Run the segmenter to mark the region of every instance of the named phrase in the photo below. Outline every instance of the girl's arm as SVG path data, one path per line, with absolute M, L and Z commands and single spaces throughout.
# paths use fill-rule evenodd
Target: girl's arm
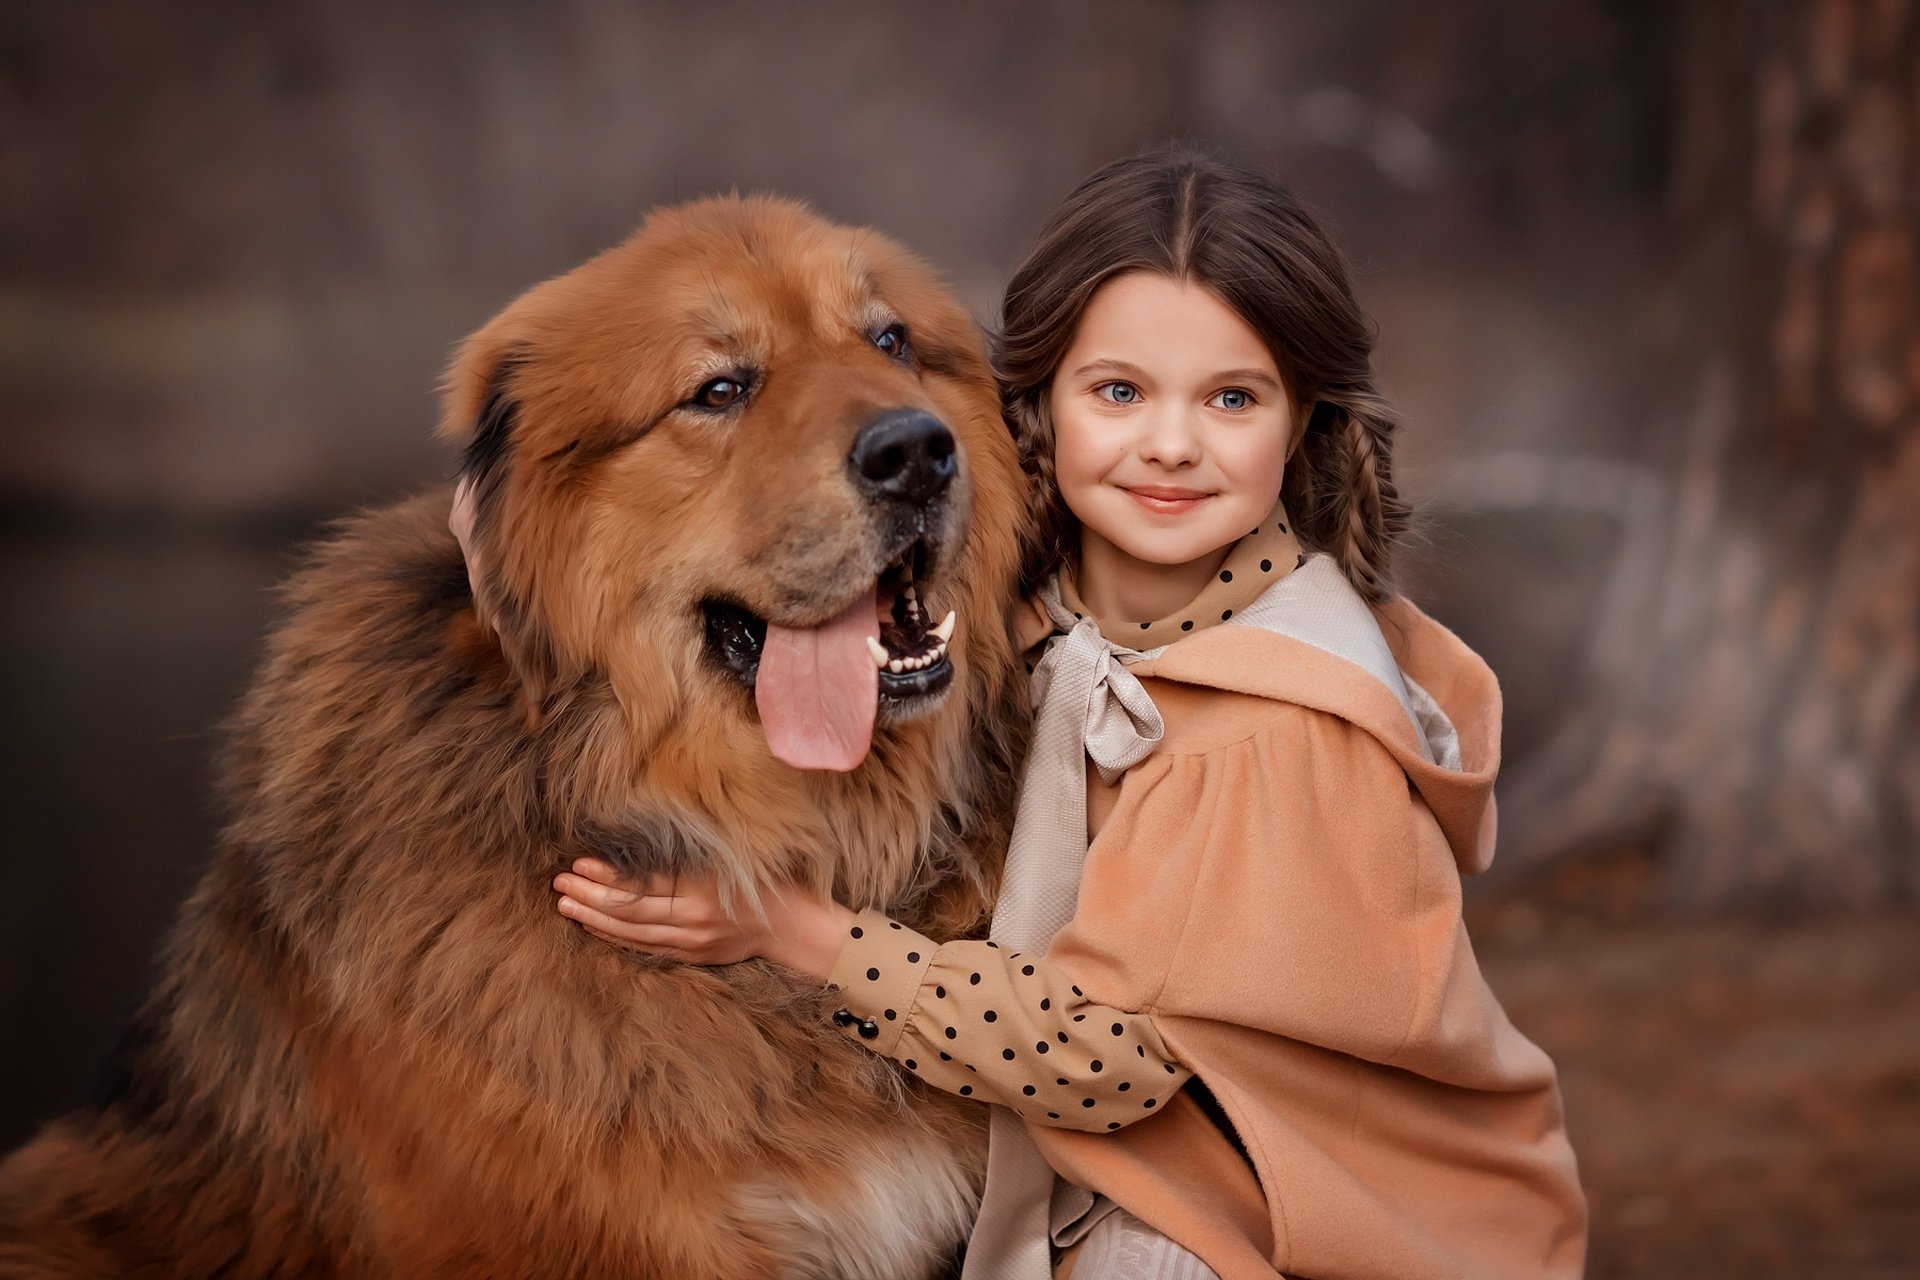
M 1045 957 L 1008 951 L 992 941 L 938 943 L 875 910 L 858 913 L 789 885 L 765 893 L 766 922 L 732 920 L 710 881 L 686 878 L 623 883 L 607 865 L 584 859 L 553 883 L 562 893 L 561 910 L 607 941 L 694 963 L 723 964 L 763 955 L 839 990 L 843 1001 L 832 1020 L 846 1033 L 945 1091 L 1003 1105 L 1037 1124 L 1103 1133 L 1155 1114 L 1192 1074 L 1169 1054 L 1149 1015 L 1098 1005 Z

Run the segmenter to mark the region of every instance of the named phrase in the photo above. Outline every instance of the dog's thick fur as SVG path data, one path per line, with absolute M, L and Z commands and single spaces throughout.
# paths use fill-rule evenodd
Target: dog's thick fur
M 232 725 L 223 778 L 231 825 L 168 943 L 157 988 L 118 1053 L 98 1107 L 54 1123 L 0 1167 L 0 1273 L 8 1277 L 921 1277 L 948 1266 L 975 1208 L 985 1149 L 981 1109 L 926 1089 L 831 1026 L 819 987 L 763 961 L 709 970 L 642 958 L 591 939 L 556 912 L 550 877 L 585 852 L 632 870 L 707 868 L 748 896 L 756 875 L 794 875 L 857 905 L 885 905 L 942 936 L 980 929 L 998 871 L 1024 714 L 1005 625 L 1027 523 L 1028 499 L 978 330 L 922 263 L 876 233 L 829 225 L 787 201 L 723 198 L 655 213 L 628 242 L 527 293 L 463 346 L 448 375 L 445 423 L 474 496 L 473 578 L 449 529 L 450 487 L 344 522 L 286 589 L 287 614 Z M 922 590 L 936 616 L 957 609 L 953 684 L 944 701 L 914 718 L 883 711 L 870 758 L 850 773 L 798 772 L 771 758 L 746 680 L 716 660 L 701 602 L 718 597 L 796 627 L 831 616 L 898 553 L 903 520 L 945 544 Z M 940 514 L 880 511 L 848 478 L 849 442 L 874 413 L 901 406 L 934 413 L 957 438 L 959 467 Z M 746 371 L 752 391 L 722 412 L 690 404 L 703 382 Z M 905 326 L 904 354 L 874 343 L 889 324 Z

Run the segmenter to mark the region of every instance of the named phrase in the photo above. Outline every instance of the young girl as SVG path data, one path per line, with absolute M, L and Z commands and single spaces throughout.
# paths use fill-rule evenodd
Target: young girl
M 1491 858 L 1500 707 L 1493 675 L 1459 640 L 1388 590 L 1387 566 L 1406 513 L 1388 476 L 1393 418 L 1372 383 L 1371 336 L 1337 252 L 1283 188 L 1249 172 L 1177 150 L 1110 164 L 1071 194 L 1014 276 L 1005 299 L 1002 368 L 1010 412 L 1050 488 L 1057 567 L 1026 611 L 1037 725 L 991 942 L 931 940 L 884 916 L 771 885 L 765 921 L 733 921 L 710 883 L 617 883 L 609 867 L 585 860 L 556 880 L 561 910 L 608 940 L 709 965 L 763 955 L 840 988 L 844 1031 L 937 1087 L 994 1104 L 986 1191 L 966 1277 L 1112 1276 L 1569 1277 L 1581 1271 L 1586 1217 L 1550 1061 L 1511 1026 L 1481 977 L 1461 922 L 1459 878 Z

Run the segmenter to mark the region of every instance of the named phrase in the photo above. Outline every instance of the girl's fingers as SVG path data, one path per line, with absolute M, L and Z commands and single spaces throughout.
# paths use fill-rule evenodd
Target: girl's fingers
M 677 884 L 684 883 L 698 885 L 697 879 L 659 872 L 649 873 L 643 876 L 627 876 L 608 863 L 591 857 L 582 857 L 574 860 L 570 867 L 574 873 L 610 887 L 620 888 L 642 895 L 665 894 L 673 892 Z
M 663 872 L 652 872 L 623 881 L 623 887 L 643 896 L 673 897 L 697 903 L 717 901 L 717 893 L 712 879 L 704 876 Z
M 617 869 L 601 860 L 589 857 L 580 857 L 571 864 L 572 872 L 607 887 L 625 891 L 635 896 L 682 897 L 702 902 L 718 902 L 717 890 L 711 878 L 693 874 L 655 872 L 640 876 L 623 876 Z
M 594 878 L 563 872 L 552 880 L 553 888 L 610 914 L 635 922 L 670 922 L 697 925 L 718 923 L 732 918 L 711 884 L 681 878 L 676 887 L 674 878 L 662 875 L 612 886 Z
M 634 924 L 609 915 L 569 897 L 560 899 L 561 912 L 607 940 L 637 949 L 682 959 L 690 954 L 682 944 L 690 941 L 686 932 L 671 926 Z
M 563 873 L 553 879 L 553 887 L 563 894 L 608 914 L 633 923 L 668 922 L 673 916 L 673 904 L 670 899 L 637 895 L 624 889 L 614 888 L 583 877 Z
M 572 873 L 563 872 L 553 877 L 552 887 L 562 893 L 605 909 L 635 900 L 635 895 L 624 889 Z

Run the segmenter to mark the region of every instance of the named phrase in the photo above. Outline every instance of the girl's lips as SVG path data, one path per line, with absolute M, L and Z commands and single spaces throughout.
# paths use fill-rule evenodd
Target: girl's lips
M 1134 502 L 1149 511 L 1158 514 L 1181 514 L 1192 510 L 1212 495 L 1203 492 L 1162 486 L 1119 486 Z

